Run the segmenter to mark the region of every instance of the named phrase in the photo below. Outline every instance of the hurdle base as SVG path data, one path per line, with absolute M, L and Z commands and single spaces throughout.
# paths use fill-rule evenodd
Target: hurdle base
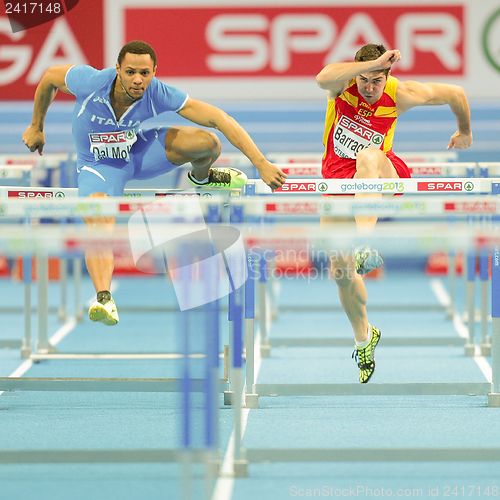
M 480 351 L 481 355 L 486 357 L 491 356 L 491 343 L 482 343 L 480 346 Z
M 221 461 L 219 457 L 212 457 L 208 459 L 207 458 L 206 467 L 206 472 L 208 476 L 212 478 L 216 478 L 219 476 L 221 468 Z
M 224 391 L 223 396 L 224 394 L 224 405 L 228 406 L 232 406 L 233 403 L 234 391 Z
M 489 393 L 488 396 L 488 405 L 489 407 L 500 408 L 500 393 Z
M 271 354 L 271 345 L 268 343 L 264 344 L 261 344 L 260 349 L 260 353 L 262 358 L 269 358 Z
M 245 404 L 246 408 L 252 409 L 256 409 L 259 408 L 259 394 L 253 393 L 248 393 L 246 394 L 245 395 Z
M 248 467 L 249 463 L 247 459 L 243 458 L 239 458 L 241 459 L 235 459 L 233 463 L 233 476 L 239 478 L 244 477 L 248 477 Z
M 44 347 L 38 346 L 35 352 L 30 354 L 29 358 L 30 356 L 31 358 L 31 354 L 42 354 L 40 355 L 49 354 L 55 354 L 59 352 L 57 348 L 49 342 L 48 344 L 43 346 Z M 34 363 L 38 363 L 42 360 L 33 360 Z
M 466 343 L 464 347 L 464 352 L 465 356 L 470 357 L 474 357 L 475 355 L 475 346 L 474 344 Z
M 25 359 L 29 359 L 31 357 L 32 351 L 31 347 L 22 347 L 20 351 L 21 358 Z

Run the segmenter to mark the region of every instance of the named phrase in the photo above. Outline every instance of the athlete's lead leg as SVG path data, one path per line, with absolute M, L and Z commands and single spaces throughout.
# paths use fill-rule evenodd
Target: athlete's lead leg
M 221 144 L 219 138 L 214 133 L 193 127 L 181 126 L 168 128 L 165 138 L 165 147 L 167 159 L 176 166 L 191 162 L 192 170 L 188 175 L 191 182 L 196 185 L 208 187 L 242 188 L 245 184 L 247 179 L 246 175 L 239 170 L 232 168 L 213 168 L 212 166 L 219 156 L 221 151 Z

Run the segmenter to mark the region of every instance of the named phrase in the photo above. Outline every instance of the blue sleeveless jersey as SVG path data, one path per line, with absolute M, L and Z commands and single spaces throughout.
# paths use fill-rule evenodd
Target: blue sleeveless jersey
M 142 138 L 137 133 L 141 123 L 145 120 L 167 111 L 177 112 L 183 107 L 189 97 L 186 93 L 163 83 L 154 77 L 141 98 L 132 104 L 118 121 L 111 105 L 110 96 L 116 75 L 115 67 L 99 70 L 87 65 L 78 65 L 70 68 L 66 75 L 66 86 L 76 98 L 72 121 L 73 138 L 76 148 L 78 165 L 89 165 L 104 164 L 116 167 L 124 167 L 129 163 L 133 145 Z

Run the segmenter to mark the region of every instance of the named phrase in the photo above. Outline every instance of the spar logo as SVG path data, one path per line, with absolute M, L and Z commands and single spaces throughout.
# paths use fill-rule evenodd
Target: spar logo
M 217 0 L 205 0 L 201 2 L 174 0 L 142 0 L 138 3 L 127 0 L 109 0 L 104 29 L 105 33 L 123 33 L 124 40 L 134 37 L 134 13 L 140 16 L 144 13 L 151 21 L 150 30 L 161 31 L 163 43 L 157 47 L 159 60 L 169 60 L 168 73 L 156 75 L 162 77 L 202 78 L 209 76 L 301 76 L 309 78 L 329 61 L 351 60 L 359 40 L 374 39 L 387 46 L 401 48 L 404 56 L 398 64 L 398 72 L 416 75 L 464 75 L 465 59 L 464 41 L 467 37 L 464 6 L 455 2 L 445 2 L 438 5 L 409 5 L 405 1 L 378 2 L 385 5 L 373 5 L 372 1 L 361 5 L 344 0 L 336 2 L 263 2 L 252 0 L 241 0 L 237 2 L 221 2 Z M 105 65 L 113 65 L 122 40 L 111 36 L 106 52 L 110 56 Z M 167 49 L 174 44 L 183 47 L 185 57 L 173 61 Z M 190 30 L 178 30 L 185 20 L 189 18 Z
M 497 213 L 497 204 L 494 202 L 468 202 L 446 202 L 444 205 L 444 210 L 448 212 L 480 213 L 487 213 L 492 214 Z
M 343 115 L 338 123 L 344 128 L 353 132 L 358 136 L 367 140 L 367 141 L 371 141 L 375 144 L 379 144 L 383 141 L 383 136 L 364 126 L 359 124 L 352 120 L 344 116 Z
M 482 44 L 484 53 L 491 66 L 500 72 L 500 9 L 498 9 L 488 19 L 484 27 L 482 35 Z
M 139 203 L 128 202 L 126 203 L 119 203 L 118 208 L 119 212 L 129 213 L 138 211 L 158 213 L 167 214 L 173 213 L 173 209 L 172 205 L 168 205 L 160 202 L 156 203 L 150 203 L 146 205 Z
M 134 137 L 133 131 L 126 131 L 103 133 L 90 133 L 89 135 L 91 143 L 102 143 L 107 144 L 126 143 L 130 139 Z
M 297 176 L 308 177 L 321 175 L 320 174 L 321 167 L 317 166 L 310 167 L 296 166 L 292 166 L 290 167 L 286 167 L 282 168 L 283 172 L 288 175 Z
M 443 171 L 444 170 L 440 167 L 432 166 L 412 166 L 414 167 L 410 167 L 410 172 L 415 175 L 420 175 L 425 176 L 423 175 L 432 176 L 437 176 L 442 175 Z
M 293 182 L 291 183 L 286 183 L 282 185 L 280 189 L 276 189 L 277 192 L 281 191 L 284 192 L 316 192 L 316 183 L 304 182 Z
M 285 202 L 281 203 L 267 203 L 265 206 L 265 213 L 282 214 L 314 215 L 319 213 L 318 205 L 315 203 L 302 202 L 296 203 Z
M 15 198 L 44 198 L 48 199 L 53 198 L 65 198 L 65 194 L 60 191 L 56 192 L 48 191 L 38 191 L 32 190 L 28 191 L 22 190 L 24 191 L 8 191 L 8 197 Z
M 417 191 L 422 191 L 445 192 L 468 191 L 472 191 L 475 185 L 471 182 L 462 183 L 460 180 L 456 182 L 418 182 L 417 187 Z

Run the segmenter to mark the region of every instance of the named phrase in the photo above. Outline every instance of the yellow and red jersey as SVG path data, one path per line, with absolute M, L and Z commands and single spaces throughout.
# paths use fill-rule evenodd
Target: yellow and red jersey
M 384 91 L 380 99 L 374 104 L 367 103 L 358 91 L 355 79 L 350 82 L 348 87 L 336 98 L 328 100 L 325 121 L 325 126 L 323 142 L 325 147 L 322 164 L 323 178 L 350 178 L 354 176 L 356 169 L 356 156 L 358 152 L 368 147 L 377 147 L 384 151 L 395 167 L 400 177 L 409 177 L 410 173 L 403 161 L 392 152 L 392 146 L 397 119 L 396 96 L 398 81 L 395 77 L 388 76 Z

